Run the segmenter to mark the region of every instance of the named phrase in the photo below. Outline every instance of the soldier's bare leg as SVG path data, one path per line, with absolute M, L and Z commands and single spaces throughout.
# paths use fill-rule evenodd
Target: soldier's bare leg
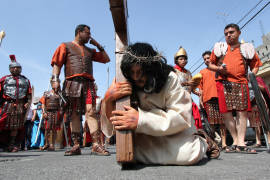
M 225 125 L 221 124 L 220 127 L 220 132 L 222 143 L 222 148 L 227 146 L 226 141 L 226 129 Z
M 231 112 L 228 112 L 223 114 L 224 118 L 224 122 L 226 127 L 229 131 L 233 139 L 233 145 L 237 145 L 238 143 L 238 138 L 236 126 L 236 121 L 235 121 Z
M 86 111 L 85 118 L 89 128 L 92 140 L 92 154 L 98 155 L 102 155 L 106 156 L 110 155 L 110 153 L 104 149 L 104 145 L 103 147 L 100 140 L 101 133 L 100 129 L 98 125 L 98 122 L 97 117 L 95 111 L 95 107 L 92 106 L 92 104 L 86 104 Z
M 238 143 L 237 145 L 240 146 L 245 146 L 245 141 L 244 143 L 245 139 L 247 123 L 247 112 L 245 111 L 237 111 L 236 124 Z
M 52 129 L 50 131 L 50 138 L 48 151 L 55 151 L 55 142 L 56 134 L 56 130 Z
M 92 104 L 86 104 L 86 108 L 85 119 L 89 128 L 90 132 L 90 134 L 91 134 L 95 132 L 99 129 L 98 125 L 98 121 L 95 113 L 95 109 L 94 111 L 95 108 L 92 107 Z
M 63 143 L 64 141 L 64 129 L 63 122 L 61 122 L 60 127 L 60 129 L 56 131 L 56 138 L 55 142 L 56 140 L 55 146 L 56 144 L 56 148 L 63 149 L 64 147 Z M 67 144 L 66 146 L 68 146 Z
M 65 156 L 79 155 L 81 154 L 80 145 L 80 135 L 81 137 L 80 132 L 81 128 L 80 115 L 75 111 L 73 111 L 71 117 L 71 134 L 74 145 L 73 145 L 72 149 L 65 152 Z
M 11 130 L 10 136 L 9 147 L 8 146 L 8 151 L 13 152 L 18 152 L 19 149 L 18 148 L 16 145 L 16 139 L 18 132 L 17 130 Z
M 49 129 L 45 129 L 45 145 L 40 149 L 43 150 L 47 150 L 49 146 L 49 138 L 50 134 Z
M 256 153 L 256 150 L 253 149 L 246 146 L 244 141 L 245 141 L 246 130 L 247 122 L 247 112 L 245 111 L 237 111 L 236 124 L 238 140 L 237 148 L 237 152 L 252 153 Z
M 255 127 L 256 141 L 256 146 L 260 146 L 261 144 L 261 127 L 259 126 L 257 127 Z

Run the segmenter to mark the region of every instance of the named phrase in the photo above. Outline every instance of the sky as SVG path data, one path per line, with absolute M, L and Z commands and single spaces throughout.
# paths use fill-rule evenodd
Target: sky
M 74 37 L 74 31 L 77 24 L 86 24 L 90 26 L 92 35 L 105 49 L 110 57 L 111 62 L 106 64 L 94 63 L 93 69 L 94 73 L 94 77 L 98 86 L 98 95 L 103 96 L 112 80 L 115 75 L 115 38 L 114 27 L 108 0 L 11 0 L 1 0 L 0 23 L 0 30 L 6 31 L 6 36 L 3 40 L 0 50 L 0 77 L 9 74 L 8 64 L 10 63 L 9 54 L 15 54 L 18 62 L 22 65 L 22 74 L 29 78 L 35 90 L 35 96 L 42 96 L 43 92 L 49 88 L 49 80 L 51 76 L 52 70 L 50 63 L 55 49 L 63 42 L 73 41 Z M 130 43 L 141 42 L 147 42 L 151 44 L 167 58 L 168 64 L 174 65 L 173 57 L 181 45 L 186 49 L 188 56 L 188 63 L 186 68 L 190 70 L 194 75 L 206 66 L 198 67 L 203 61 L 200 55 L 206 50 L 210 50 L 215 42 L 222 40 L 224 27 L 230 23 L 236 23 L 261 0 L 203 0 L 205 1 L 193 0 L 186 1 L 180 0 L 168 0 L 164 1 L 150 0 L 128 0 L 128 26 Z M 255 47 L 262 45 L 261 34 L 270 32 L 270 4 L 248 24 L 242 30 L 241 38 L 247 42 L 253 42 Z M 238 25 L 241 27 L 270 0 L 264 0 Z M 61 81 L 64 79 L 62 70 Z M 195 103 L 198 99 L 194 95 Z M 94 48 L 90 43 L 89 47 Z M 109 67 L 109 73 L 106 72 Z

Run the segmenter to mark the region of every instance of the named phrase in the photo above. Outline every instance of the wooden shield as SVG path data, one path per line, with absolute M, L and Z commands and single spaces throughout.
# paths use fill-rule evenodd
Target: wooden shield
M 260 118 L 262 125 L 264 131 L 269 131 L 270 129 L 270 122 L 268 114 L 266 110 L 267 108 L 263 99 L 263 97 L 260 90 L 255 76 L 254 73 L 250 73 L 249 76 L 253 91 L 254 91 L 255 98 L 256 100 L 256 104 L 257 104 L 260 116 Z

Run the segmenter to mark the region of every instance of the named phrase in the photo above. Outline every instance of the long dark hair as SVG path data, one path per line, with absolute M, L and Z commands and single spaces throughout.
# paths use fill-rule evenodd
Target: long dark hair
M 128 81 L 132 83 L 133 87 L 137 88 L 135 84 L 130 75 L 130 71 L 133 65 L 136 64 L 140 65 L 142 69 L 143 75 L 146 75 L 147 80 L 144 88 L 144 92 L 149 93 L 159 93 L 165 84 L 167 80 L 168 76 L 171 71 L 175 71 L 173 67 L 168 65 L 167 62 L 166 58 L 161 55 L 156 51 L 153 48 L 150 44 L 146 43 L 137 42 L 137 43 L 129 45 L 126 50 L 121 63 L 121 69 L 123 74 Z

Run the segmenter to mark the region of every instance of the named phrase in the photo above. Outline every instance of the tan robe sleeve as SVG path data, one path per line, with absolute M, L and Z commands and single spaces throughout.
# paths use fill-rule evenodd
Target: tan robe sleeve
M 173 73 L 164 88 L 160 94 L 165 96 L 165 101 L 166 109 L 154 108 L 148 111 L 143 110 L 139 107 L 139 119 L 137 128 L 135 133 L 141 133 L 153 136 L 161 136 L 172 135 L 180 132 L 186 129 L 191 127 L 192 111 L 192 103 L 190 94 L 178 85 L 180 84 L 176 74 Z

